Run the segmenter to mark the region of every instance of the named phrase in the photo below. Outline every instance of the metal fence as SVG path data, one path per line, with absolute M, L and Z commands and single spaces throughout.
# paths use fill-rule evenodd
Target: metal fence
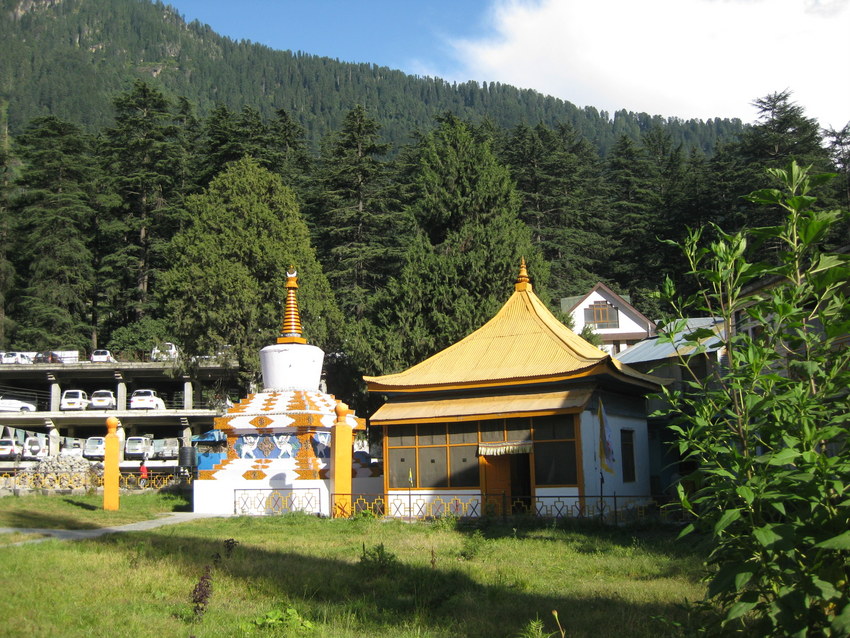
M 428 520 L 448 517 L 459 518 L 475 518 L 521 516 L 552 519 L 596 519 L 616 524 L 623 522 L 652 518 L 666 518 L 670 515 L 661 507 L 665 504 L 662 498 L 649 495 L 631 495 L 627 497 L 614 495 L 559 495 L 521 496 L 502 493 L 424 494 L 413 492 L 406 494 L 394 492 L 389 494 L 332 494 L 333 516 L 345 518 L 366 515 L 414 520 Z
M 83 490 L 103 488 L 103 476 L 93 472 L 38 472 L 22 471 L 0 474 L 0 489 L 21 490 Z M 169 486 L 186 484 L 191 482 L 192 476 L 169 473 L 160 473 L 150 472 L 145 486 L 140 485 L 140 476 L 136 473 L 120 473 L 119 478 L 119 488 L 128 490 L 139 489 L 161 489 Z
M 315 488 L 304 488 L 300 489 L 234 489 L 234 514 L 241 515 L 273 515 L 294 512 L 300 512 L 318 514 L 322 513 L 320 490 Z

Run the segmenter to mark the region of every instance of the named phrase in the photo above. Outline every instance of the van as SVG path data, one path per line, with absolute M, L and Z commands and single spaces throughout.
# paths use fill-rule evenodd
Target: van
M 47 443 L 39 437 L 30 436 L 25 439 L 23 450 L 22 458 L 26 460 L 38 460 L 47 456 L 48 450 Z
M 149 437 L 141 436 L 134 436 L 126 438 L 124 454 L 125 459 L 146 459 L 150 457 L 152 450 L 152 442 Z
M 89 437 L 85 443 L 82 454 L 84 458 L 91 459 L 104 459 L 105 453 L 105 437 Z
M 81 390 L 65 390 L 61 396 L 60 405 L 60 410 L 87 410 L 90 404 L 90 401 L 86 392 Z
M 180 440 L 177 438 L 168 438 L 166 439 L 155 439 L 152 443 L 152 458 L 157 459 L 178 459 L 180 448 Z

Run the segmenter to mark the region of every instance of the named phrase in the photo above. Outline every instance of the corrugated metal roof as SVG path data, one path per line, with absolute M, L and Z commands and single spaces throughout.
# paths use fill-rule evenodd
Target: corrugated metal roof
M 418 364 L 400 373 L 376 377 L 364 377 L 371 391 L 410 391 L 432 388 L 484 386 L 513 381 L 571 377 L 590 372 L 596 366 L 602 364 L 632 378 L 656 384 L 658 379 L 615 364 L 607 353 L 599 349 L 577 335 L 555 318 L 534 293 L 530 284 L 518 282 L 514 293 L 496 315 L 480 328 L 458 342 Z
M 702 344 L 710 352 L 720 349 L 723 345 L 720 337 L 724 334 L 722 321 L 718 318 L 706 317 L 704 318 L 688 318 L 685 329 L 681 332 L 676 334 L 673 343 L 661 342 L 657 336 L 646 339 L 622 351 L 614 356 L 621 362 L 627 364 L 662 360 L 681 355 L 685 356 L 693 352 L 694 347 L 682 345 L 685 337 L 700 328 L 708 328 L 714 330 L 718 337 L 702 339 Z
M 456 421 L 484 418 L 503 418 L 514 417 L 536 413 L 561 413 L 583 409 L 592 395 L 593 387 L 552 392 L 543 392 L 524 394 L 504 394 L 489 396 L 442 398 L 417 401 L 401 401 L 387 403 L 380 407 L 371 418 L 372 424 L 382 425 L 396 423 L 449 420 Z

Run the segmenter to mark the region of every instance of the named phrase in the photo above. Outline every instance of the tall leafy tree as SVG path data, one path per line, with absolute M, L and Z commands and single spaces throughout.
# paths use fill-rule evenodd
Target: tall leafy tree
M 414 190 L 416 195 L 409 211 L 418 223 L 399 275 L 388 284 L 377 319 L 380 338 L 374 341 L 376 358 L 371 365 L 381 371 L 397 370 L 430 355 L 456 341 L 481 325 L 494 314 L 510 294 L 510 282 L 515 280 L 521 258 L 525 257 L 540 289 L 545 289 L 548 268 L 538 250 L 533 246 L 528 228 L 519 218 L 519 199 L 507 169 L 497 162 L 487 142 L 476 142 L 468 125 L 454 116 L 444 116 L 434 131 L 424 137 L 421 143 Z
M 97 170 L 92 152 L 92 141 L 74 125 L 49 116 L 33 120 L 16 140 L 16 153 L 23 163 L 17 183 L 20 191 L 14 202 L 19 224 L 22 288 L 19 294 L 17 314 L 22 318 L 14 338 L 19 347 L 45 349 L 51 347 L 85 348 L 93 342 L 92 311 L 95 276 L 92 238 L 95 233 L 95 182 Z
M 171 267 L 162 276 L 160 295 L 175 334 L 189 354 L 209 354 L 226 344 L 230 346 L 243 371 L 252 379 L 259 369 L 258 353 L 261 348 L 274 342 L 281 324 L 287 270 L 293 266 L 298 273 L 300 290 L 298 296 L 305 338 L 323 347 L 335 347 L 340 319 L 330 288 L 310 242 L 309 231 L 301 216 L 292 191 L 275 175 L 248 157 L 231 164 L 213 180 L 204 192 L 187 198 L 186 205 L 192 222 L 172 239 L 170 246 Z
M 15 269 L 11 259 L 11 240 L 12 236 L 11 213 L 9 205 L 9 199 L 11 187 L 11 162 L 10 143 L 6 116 L 7 104 L 4 100 L 0 100 L 0 115 L 2 115 L 2 123 L 0 143 L 0 348 L 6 348 L 8 344 L 7 339 L 11 321 L 7 315 L 8 299 L 15 280 Z
M 103 260 L 103 272 L 110 285 L 111 304 L 115 313 L 111 320 L 113 326 L 127 324 L 141 319 L 150 309 L 152 283 L 163 266 L 163 248 L 180 224 L 180 182 L 182 153 L 171 104 L 162 92 L 151 85 L 139 80 L 134 83 L 131 89 L 115 98 L 115 125 L 105 131 L 103 152 L 105 161 L 121 201 L 110 224 L 104 227 L 116 249 Z

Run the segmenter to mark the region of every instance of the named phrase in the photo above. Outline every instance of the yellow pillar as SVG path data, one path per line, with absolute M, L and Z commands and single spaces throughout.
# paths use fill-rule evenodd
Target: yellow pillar
M 113 416 L 106 419 L 107 433 L 105 440 L 104 463 L 103 506 L 104 510 L 119 511 L 119 489 L 120 471 L 119 467 L 120 445 L 117 429 L 120 424 L 119 419 Z
M 353 449 L 353 429 L 346 421 L 346 417 L 350 411 L 347 405 L 338 400 L 335 408 L 336 420 L 332 429 L 331 440 L 332 461 L 331 466 L 331 492 L 333 497 L 331 517 L 348 517 L 352 515 L 352 471 Z

